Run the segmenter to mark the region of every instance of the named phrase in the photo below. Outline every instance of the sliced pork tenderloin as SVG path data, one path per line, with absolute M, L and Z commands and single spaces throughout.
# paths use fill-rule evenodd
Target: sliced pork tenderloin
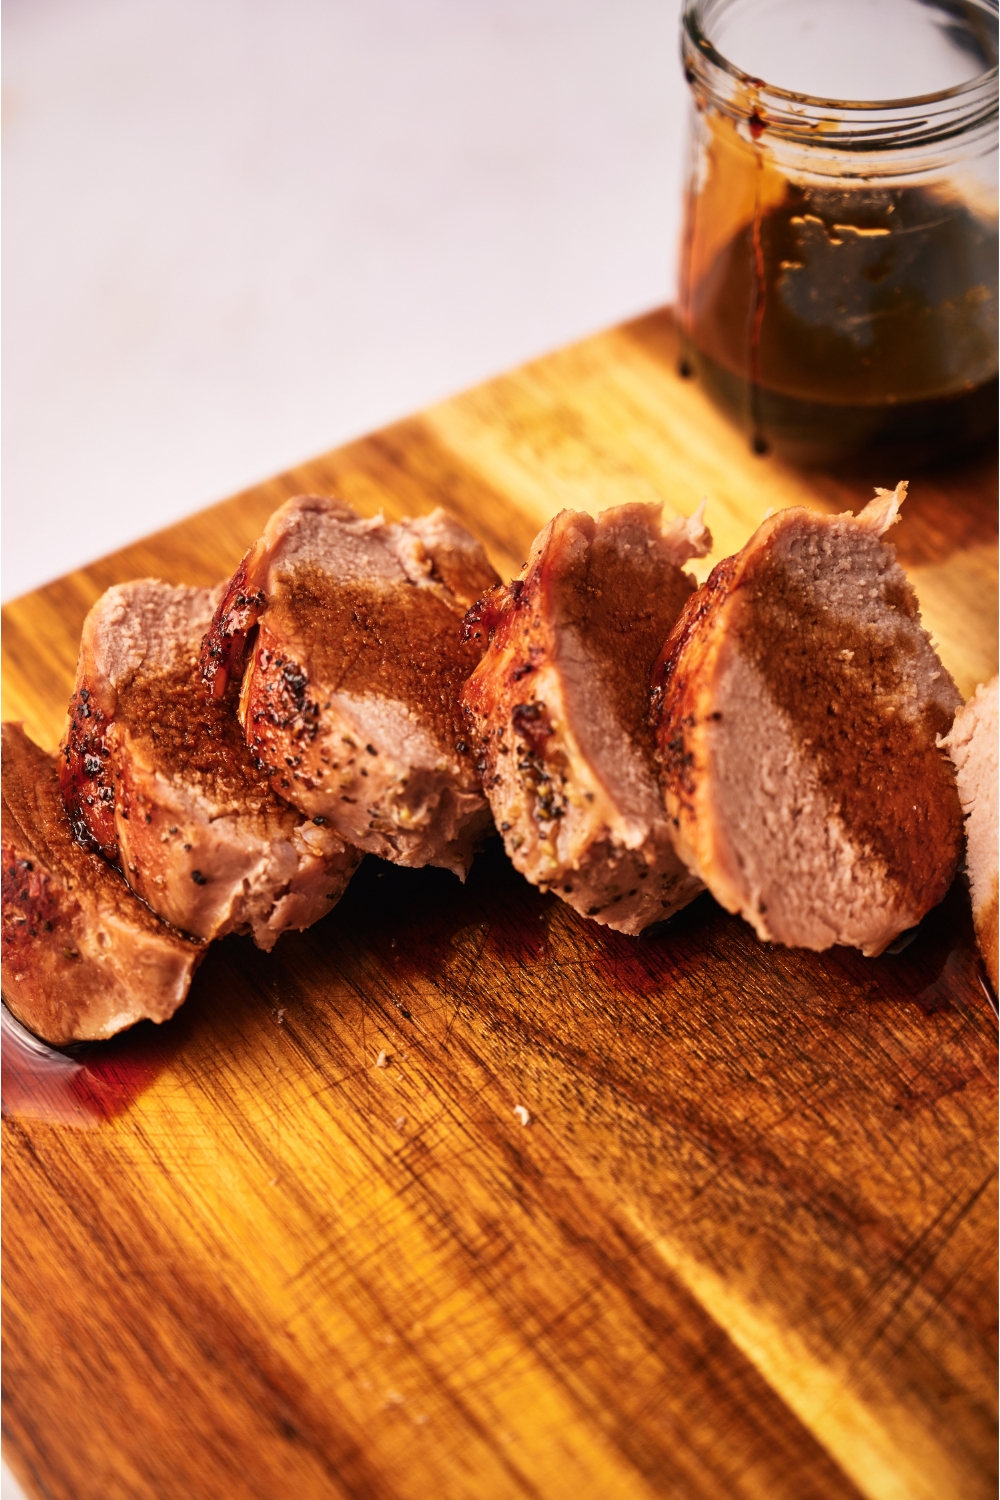
M 361 848 L 405 866 L 439 865 L 465 876 L 478 838 L 489 825 L 489 811 L 468 749 L 459 701 L 462 685 L 479 661 L 479 648 L 460 639 L 461 620 L 471 603 L 498 579 L 479 543 L 442 511 L 389 525 L 380 517 L 364 520 L 336 499 L 299 497 L 279 509 L 236 573 L 216 613 L 203 653 L 205 682 L 217 694 L 242 677 L 240 714 L 251 750 L 278 793 Z
M 767 518 L 740 553 L 722 562 L 688 603 L 666 644 L 653 677 L 653 711 L 666 805 L 674 823 L 678 851 L 725 908 L 744 915 L 762 939 L 819 950 L 843 943 L 875 956 L 944 897 L 955 873 L 961 848 L 961 813 L 952 765 L 935 740 L 949 728 L 961 698 L 921 624 L 916 596 L 883 535 L 896 519 L 906 486 L 880 492 L 859 515 L 823 516 L 796 507 Z
M 966 864 L 970 880 L 974 923 L 981 952 L 995 993 L 1000 992 L 998 981 L 998 808 L 998 781 L 1000 774 L 998 759 L 998 679 L 996 675 L 988 684 L 980 685 L 973 696 L 957 713 L 949 734 L 941 741 L 955 764 L 959 797 L 965 814 Z
M 182 1004 L 207 945 L 187 938 L 157 918 L 130 890 L 119 873 L 97 854 L 82 847 L 74 837 L 61 798 L 57 761 L 28 739 L 19 723 L 2 725 L 2 953 L 3 994 L 9 1009 L 31 1032 L 56 1046 L 106 1038 L 142 1019 L 164 1021 Z
M 222 591 L 175 587 L 153 580 L 142 580 L 109 589 L 91 610 L 84 625 L 75 691 L 71 700 L 61 771 L 66 806 L 77 835 L 120 866 L 131 887 L 159 915 L 180 929 L 209 940 L 233 932 L 251 932 L 258 946 L 269 951 L 282 931 L 308 927 L 337 902 L 362 856 L 321 819 L 310 819 L 277 798 L 247 749 L 237 717 L 237 684 L 217 699 L 205 694 L 199 670 L 200 648 Z
M 485 788 L 512 863 L 534 884 L 553 891 L 585 916 L 632 934 L 684 907 L 703 887 L 677 858 L 659 787 L 648 701 L 649 674 L 664 639 L 696 585 L 682 564 L 709 551 L 711 540 L 700 517 L 663 523 L 661 505 L 631 503 L 606 511 L 598 518 L 565 510 L 543 529 L 519 578 L 487 595 L 467 617 L 466 632 L 472 640 L 489 642 L 482 661 L 466 685 L 463 699 Z

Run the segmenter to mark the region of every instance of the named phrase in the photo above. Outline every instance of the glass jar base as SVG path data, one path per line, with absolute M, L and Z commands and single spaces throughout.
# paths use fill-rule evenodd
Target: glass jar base
M 769 453 L 797 467 L 869 471 L 873 464 L 903 465 L 910 472 L 966 459 L 998 436 L 998 385 L 997 376 L 971 389 L 928 400 L 873 405 L 831 404 L 799 399 L 747 382 L 684 340 L 681 361 L 685 373 L 698 381 L 709 398 L 747 435 L 748 445 L 757 454 Z M 875 474 L 872 483 L 885 481 Z

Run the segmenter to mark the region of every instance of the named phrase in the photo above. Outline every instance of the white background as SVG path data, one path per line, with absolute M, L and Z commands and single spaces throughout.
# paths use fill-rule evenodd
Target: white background
M 678 0 L 6 0 L 4 34 L 3 597 L 10 597 L 282 468 L 532 356 L 672 297 L 686 97 L 678 60 Z
M 3 595 L 8 598 L 275 471 L 541 352 L 671 298 L 679 217 L 685 89 L 677 60 L 678 0 L 5 0 L 4 13 Z M 2 1500 L 20 1494 L 5 1470 Z

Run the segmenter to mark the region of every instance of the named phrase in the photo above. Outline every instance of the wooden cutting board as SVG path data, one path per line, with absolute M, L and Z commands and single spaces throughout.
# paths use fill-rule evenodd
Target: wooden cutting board
M 759 1497 L 763 1500 L 973 1500 L 995 1492 L 996 1030 L 960 886 L 896 957 L 769 949 L 705 895 L 665 927 L 634 940 L 594 926 L 517 877 L 494 840 L 464 886 L 442 871 L 402 871 L 368 858 L 337 910 L 306 934 L 285 936 L 270 957 L 233 938 L 212 950 L 179 1017 L 36 1072 L 5 1038 L 5 1362 L 7 1455 L 31 1495 L 62 1500 L 503 1497 Z M 364 513 L 415 514 L 443 504 L 480 536 L 507 577 L 520 565 L 533 534 L 556 511 L 656 498 L 685 514 L 705 495 L 718 558 L 739 547 L 770 506 L 857 507 L 891 472 L 854 486 L 757 459 L 677 373 L 673 325 L 664 311 L 598 336 L 297 469 L 14 602 L 5 610 L 4 713 L 49 747 L 60 734 L 83 614 L 106 586 L 141 574 L 206 585 L 229 572 L 277 503 L 298 492 L 338 493 Z M 992 464 L 916 477 L 895 539 L 946 661 L 965 693 L 996 670 L 996 481 Z

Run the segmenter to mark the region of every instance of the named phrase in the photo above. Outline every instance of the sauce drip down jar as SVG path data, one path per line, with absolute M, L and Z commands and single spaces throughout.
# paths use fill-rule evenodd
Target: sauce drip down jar
M 730 63 L 714 40 L 754 10 L 772 25 L 801 0 L 690 0 L 684 17 L 682 51 L 693 103 L 679 298 L 683 373 L 699 379 L 712 399 L 743 427 L 754 448 L 804 465 L 921 465 L 965 456 L 997 433 L 997 89 L 995 0 L 940 0 L 941 41 L 965 59 L 970 77 L 935 92 L 880 102 L 822 97 L 772 85 Z M 899 0 L 894 20 L 907 3 L 934 21 L 935 0 Z M 757 60 L 766 62 L 767 41 L 757 29 Z

